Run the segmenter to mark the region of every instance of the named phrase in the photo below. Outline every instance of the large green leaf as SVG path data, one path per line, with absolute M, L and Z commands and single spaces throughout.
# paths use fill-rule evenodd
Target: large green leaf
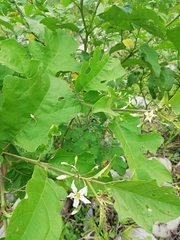
M 107 83 L 110 81 L 120 77 L 125 74 L 125 70 L 121 67 L 120 62 L 118 59 L 109 57 L 108 53 L 102 56 L 101 48 L 97 47 L 94 52 L 93 56 L 90 60 L 88 64 L 88 62 L 84 62 L 82 66 L 81 71 L 79 76 L 76 80 L 75 87 L 76 87 L 76 91 L 79 92 L 82 90 L 90 91 L 93 90 L 107 91 Z
M 175 47 L 178 51 L 178 52 L 180 56 L 180 40 L 179 42 L 180 36 L 180 27 L 175 27 L 175 28 L 167 30 L 167 36 L 169 40 L 173 43 Z
M 5 66 L 1 64 L 0 65 L 0 80 L 3 80 L 5 76 L 10 75 L 13 73 L 13 70 L 12 70 Z
M 132 179 L 139 180 L 149 180 L 156 179 L 157 183 L 160 184 L 167 181 L 168 182 L 172 181 L 171 175 L 167 169 L 159 162 L 156 160 L 147 160 L 143 154 L 143 151 L 147 152 L 149 149 L 154 155 L 157 149 L 163 142 L 163 138 L 159 135 L 154 133 L 142 134 L 140 133 L 140 129 L 136 126 L 140 123 L 134 118 L 128 118 L 122 122 L 117 118 L 108 125 L 114 134 L 118 139 L 122 145 L 122 147 L 130 169 Z
M 142 58 L 145 62 L 146 64 L 157 78 L 158 76 L 159 78 L 161 70 L 160 66 L 158 62 L 158 55 L 155 50 L 150 47 L 146 42 L 145 44 L 141 45 L 140 48 L 142 52 Z
M 119 7 L 115 5 L 114 5 L 111 7 L 106 11 L 100 14 L 99 15 L 100 18 L 104 20 L 105 23 L 109 23 L 110 25 L 111 31 L 116 28 L 121 29 L 127 30 L 131 30 L 133 29 L 131 25 L 129 19 L 130 21 L 130 15 L 125 12 L 124 10 Z
M 173 97 L 169 100 L 168 104 L 171 104 L 173 110 L 176 114 L 180 114 L 180 88 Z
M 0 111 L 1 118 L 0 119 L 0 146 L 3 147 L 14 139 L 16 144 L 30 151 L 34 151 L 40 144 L 47 144 L 48 140 L 48 131 L 53 124 L 58 125 L 68 121 L 74 117 L 80 111 L 80 107 L 67 83 L 61 79 L 43 74 L 42 77 L 38 76 L 27 80 L 11 76 L 5 78 L 3 91 L 4 93 L 4 102 Z
M 31 41 L 29 45 L 29 50 L 33 57 L 33 58 L 42 62 L 44 70 L 46 71 L 50 71 L 51 73 L 55 74 L 60 71 L 70 71 L 79 72 L 80 67 L 78 63 L 77 63 L 72 55 L 76 50 L 78 45 L 76 41 L 69 35 L 64 31 L 60 29 L 56 31 L 52 31 L 46 28 L 45 29 L 45 35 L 44 33 L 45 41 L 45 46 L 43 46 L 39 43 L 35 41 Z
M 122 182 L 118 182 L 113 184 L 107 184 L 107 188 L 111 190 L 113 198 L 116 200 L 114 206 L 118 214 L 120 222 L 125 219 L 131 218 L 139 225 L 145 229 L 149 232 L 152 232 L 152 228 L 154 223 L 158 221 L 161 222 L 166 222 L 174 219 L 180 216 L 180 200 L 174 193 L 174 188 L 170 187 L 159 187 L 155 181 L 126 181 Z
M 138 7 L 135 11 L 134 10 L 130 16 L 130 21 L 135 24 L 141 27 L 147 31 L 148 32 L 156 36 L 163 38 L 165 33 L 165 29 L 164 22 L 156 13 L 156 12 L 150 9 L 142 8 L 143 7 Z
M 37 73 L 39 65 L 39 62 L 35 60 L 31 60 L 26 51 L 22 46 L 13 39 L 9 39 L 1 42 L 0 59 L 0 63 L 15 71 L 24 75 L 28 77 L 32 77 L 33 76 Z
M 106 11 L 100 14 L 99 15 L 100 18 L 104 20 L 104 23 L 109 23 L 108 27 L 108 31 L 117 31 L 117 29 L 122 30 L 120 29 L 127 30 L 131 30 L 133 29 L 132 25 L 134 24 L 141 27 L 150 33 L 156 36 L 163 38 L 164 36 L 165 31 L 164 22 L 155 12 L 155 11 L 148 9 L 139 7 L 131 13 L 130 14 L 125 12 L 124 9 L 114 5 L 111 7 Z
M 52 180 L 47 178 L 46 171 L 36 166 L 31 180 L 28 182 L 26 190 L 27 197 L 20 202 L 14 212 L 10 220 L 6 240 L 30 240 L 35 239 L 42 240 L 47 239 L 45 240 L 59 239 L 61 234 L 62 228 L 62 219 L 60 215 L 60 211 L 63 203 L 59 201 L 66 198 L 66 194 L 63 188 L 55 184 Z

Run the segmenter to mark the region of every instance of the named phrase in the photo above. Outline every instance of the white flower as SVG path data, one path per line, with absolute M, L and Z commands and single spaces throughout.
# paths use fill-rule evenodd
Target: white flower
M 84 203 L 87 204 L 92 203 L 85 197 L 83 197 L 87 195 L 87 186 L 86 186 L 80 190 L 78 192 L 76 187 L 76 185 L 75 187 L 74 180 L 71 185 L 71 187 L 73 191 L 73 192 L 68 195 L 67 197 L 73 199 L 74 199 L 73 206 L 73 207 L 77 208 L 79 204 L 80 200 Z
M 134 101 L 133 100 L 129 95 L 128 98 L 129 99 L 126 106 L 125 106 L 120 109 L 126 109 L 127 107 L 131 107 Z
M 158 116 L 154 114 L 153 111 L 153 110 L 150 112 L 146 112 L 144 113 L 146 116 L 145 120 L 147 120 L 151 123 L 153 117 Z

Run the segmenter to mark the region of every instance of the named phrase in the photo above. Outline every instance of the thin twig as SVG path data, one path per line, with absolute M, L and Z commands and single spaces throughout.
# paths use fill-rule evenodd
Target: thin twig
M 46 163 L 42 162 L 40 162 L 37 160 L 32 159 L 24 157 L 10 153 L 6 152 L 3 152 L 2 155 L 5 156 L 10 156 L 23 161 L 31 163 L 35 165 L 37 165 L 45 169 L 46 170 L 51 170 L 62 174 L 67 176 L 76 178 L 86 181 L 94 183 L 101 185 L 105 185 L 105 183 L 89 178 L 87 178 L 80 176 L 76 174 L 71 173 L 55 167 L 51 166 Z
M 178 14 L 178 15 L 167 24 L 166 25 L 166 29 L 168 27 L 175 21 L 180 17 L 180 14 Z
M 133 56 L 133 55 L 139 51 L 139 49 L 135 49 L 137 50 L 133 49 L 135 50 L 131 52 L 126 58 L 121 61 L 121 63 L 123 63 Z M 166 25 L 165 27 L 167 28 L 168 27 L 175 21 L 180 17 L 180 15 L 179 13 L 176 17 L 167 24 Z M 153 40 L 154 40 L 154 36 L 153 36 L 146 42 L 149 43 Z
M 84 5 L 84 1 L 82 0 L 80 0 L 80 12 L 84 28 L 85 32 L 85 39 L 83 40 L 84 46 L 84 51 L 88 50 L 87 49 L 88 35 L 88 31 L 85 19 L 83 5 Z
M 65 138 L 70 128 L 70 127 L 72 124 L 75 118 L 71 119 L 71 120 L 63 136 L 62 135 L 62 140 L 60 146 L 61 144 L 61 148 L 62 148 L 65 140 Z
M 135 112 L 136 113 L 141 112 L 145 112 L 148 110 L 136 109 L 130 109 L 116 108 L 112 108 L 110 109 L 114 111 L 125 112 Z M 81 104 L 92 108 L 92 107 L 95 105 L 91 104 L 81 101 Z
M 1 163 L 0 176 L 0 185 L 1 201 L 1 210 L 3 214 L 6 212 L 6 200 L 5 195 L 4 180 L 4 166 L 6 165 L 2 164 Z M 7 220 L 8 219 L 4 218 L 3 221 L 5 236 L 6 236 L 7 229 L 8 225 Z
M 16 8 L 16 9 L 21 17 L 23 21 L 25 26 L 29 29 L 30 29 L 29 23 L 27 22 L 23 13 L 17 4 L 15 0 L 14 0 L 14 4 Z
M 98 1 L 92 16 L 89 26 L 88 30 L 88 34 L 90 34 L 90 33 L 94 19 L 96 15 L 98 8 L 101 2 L 100 0 Z

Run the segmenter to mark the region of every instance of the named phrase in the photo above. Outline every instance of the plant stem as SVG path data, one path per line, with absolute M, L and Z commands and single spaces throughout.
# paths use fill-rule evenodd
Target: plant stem
M 24 24 L 28 30 L 29 28 L 30 30 L 30 27 L 28 23 L 25 18 L 23 13 L 17 4 L 15 0 L 14 2 L 15 6 L 24 23 Z
M 175 18 L 170 21 L 166 26 L 166 29 L 168 27 L 175 21 L 180 17 L 180 14 L 178 14 Z
M 88 30 L 88 34 L 90 34 L 92 26 L 92 24 L 96 15 L 97 11 L 98 8 L 101 2 L 100 0 L 96 2 L 98 3 L 97 4 L 93 13 L 89 26 Z
M 84 28 L 85 32 L 85 39 L 83 41 L 84 47 L 84 51 L 88 50 L 87 49 L 88 36 L 89 34 L 88 35 L 88 30 L 86 24 L 84 13 L 83 7 L 84 1 L 82 0 L 80 0 L 80 9 L 79 7 L 80 11 L 80 12 Z
M 86 181 L 89 186 L 91 189 L 94 195 L 101 206 L 103 206 L 103 204 L 100 200 L 96 192 L 93 187 L 89 181 Z
M 28 158 L 13 154 L 7 152 L 3 152 L 2 155 L 5 156 L 10 156 L 23 161 L 31 163 L 35 165 L 37 165 L 47 170 L 48 168 L 48 170 L 52 170 L 56 172 L 58 172 L 64 175 L 71 176 L 69 177 L 73 177 L 86 181 L 91 182 L 102 185 L 105 185 L 105 183 L 89 178 L 86 178 L 78 175 L 77 177 L 77 174 L 73 174 L 69 172 L 63 170 L 49 165 L 47 163 L 41 162 L 40 161 Z
M 101 2 L 100 0 L 98 1 L 97 2 L 96 6 L 93 13 L 92 17 L 90 21 L 89 25 L 88 27 L 85 20 L 84 9 L 83 10 L 84 1 L 82 0 L 80 0 L 80 5 L 79 7 L 76 3 L 76 5 L 80 11 L 81 16 L 85 32 L 85 38 L 83 40 L 84 47 L 84 51 L 87 51 L 88 44 L 88 40 L 89 36 L 92 32 L 97 26 L 93 27 L 92 27 L 95 16 L 96 16 L 97 10 Z M 75 3 L 74 0 L 73 2 Z
M 71 119 L 71 120 L 63 136 L 62 135 L 61 147 L 62 149 L 65 139 L 65 138 L 68 132 L 69 131 L 72 124 L 75 118 Z
M 124 63 L 126 61 L 136 53 L 140 50 L 138 49 L 135 50 L 135 48 L 126 58 L 121 61 L 121 63 Z M 166 25 L 165 27 L 167 28 L 168 27 L 175 21 L 180 17 L 180 14 L 179 14 L 167 24 Z M 146 42 L 148 43 L 152 41 L 153 39 L 154 41 L 154 36 L 153 36 Z
M 141 112 L 145 112 L 148 110 L 136 109 L 130 109 L 116 108 L 112 108 L 110 109 L 114 111 L 127 112 L 132 112 L 136 113 Z M 87 106 L 91 107 L 91 108 L 95 105 L 91 104 L 81 101 L 81 104 Z
M 6 204 L 5 192 L 4 185 L 4 166 L 6 165 L 2 164 L 1 163 L 0 176 L 0 185 L 1 201 L 1 210 L 3 214 L 5 213 L 6 209 L 5 210 Z M 7 218 L 3 219 L 3 221 L 5 236 L 6 236 L 7 229 L 8 223 L 7 224 L 7 219 L 5 219 Z

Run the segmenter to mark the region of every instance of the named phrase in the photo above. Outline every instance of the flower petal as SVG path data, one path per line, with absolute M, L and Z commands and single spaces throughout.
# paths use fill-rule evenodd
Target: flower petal
M 86 197 L 87 193 L 87 186 L 86 186 L 80 190 L 79 191 L 80 196 L 81 196 L 85 195 Z
M 76 193 L 70 193 L 67 197 L 72 199 L 73 198 L 74 200 L 75 194 Z
M 83 203 L 88 204 L 92 203 L 86 198 L 87 197 L 82 196 L 81 195 L 80 199 Z
M 77 193 L 77 189 L 75 185 L 74 180 L 73 181 L 71 185 L 71 187 L 74 193 Z
M 79 199 L 75 198 L 73 203 L 73 207 L 77 208 L 79 204 Z

